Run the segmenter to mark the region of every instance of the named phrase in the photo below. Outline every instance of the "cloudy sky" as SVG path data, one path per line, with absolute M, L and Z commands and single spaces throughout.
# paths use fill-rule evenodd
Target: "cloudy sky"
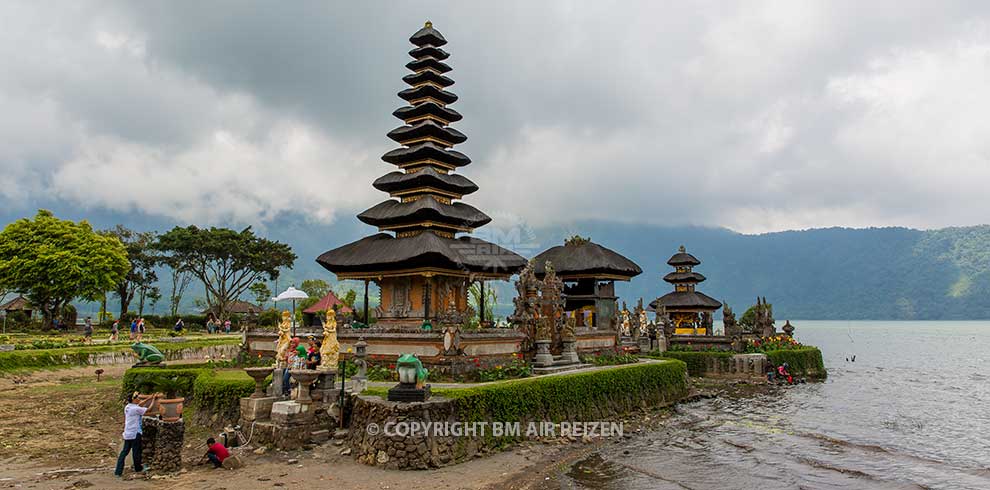
M 470 137 L 459 149 L 475 160 L 464 172 L 482 187 L 467 200 L 494 216 L 514 216 L 535 224 L 558 224 L 580 219 L 724 226 L 747 233 L 810 227 L 899 225 L 923 228 L 987 223 L 990 195 L 990 2 L 877 1 L 751 2 L 340 2 L 2 2 L 0 15 L 0 205 L 18 210 L 49 199 L 71 208 L 204 224 L 262 224 L 287 216 L 329 222 L 347 219 L 384 198 L 369 183 L 393 168 L 378 159 L 395 145 L 383 135 L 400 123 L 389 114 L 399 106 L 410 36 L 429 18 L 447 38 L 458 109 L 466 118 L 455 126 Z

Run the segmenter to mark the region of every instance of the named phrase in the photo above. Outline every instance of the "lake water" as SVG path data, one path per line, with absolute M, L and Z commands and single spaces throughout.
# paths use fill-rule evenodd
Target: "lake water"
M 721 398 L 680 405 L 666 426 L 624 442 L 620 451 L 613 445 L 572 466 L 562 483 L 565 488 L 624 489 L 858 489 L 875 488 L 990 489 L 990 322 L 794 321 L 798 340 L 821 347 L 829 374 L 827 382 L 800 385 L 740 399 Z

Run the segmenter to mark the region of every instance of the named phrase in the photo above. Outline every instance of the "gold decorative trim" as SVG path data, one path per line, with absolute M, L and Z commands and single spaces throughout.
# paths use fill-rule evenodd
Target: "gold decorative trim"
M 429 96 L 425 97 L 408 101 L 411 105 L 415 106 L 425 102 L 433 102 L 442 107 L 446 107 L 446 103 L 432 97 Z
M 445 173 L 450 170 L 454 170 L 458 167 L 432 159 L 422 159 L 415 161 L 396 165 L 400 168 L 405 169 L 412 167 L 431 166 L 437 166 L 445 169 Z
M 424 194 L 426 193 L 438 195 L 451 199 L 461 199 L 463 195 L 426 186 L 427 187 L 419 187 L 390 193 L 390 197 L 401 197 L 413 194 Z
M 445 87 L 441 86 L 433 81 L 432 80 L 428 80 L 412 86 L 414 88 L 418 88 L 424 86 L 431 86 L 438 89 L 439 90 L 445 90 Z
M 503 273 L 499 274 L 486 272 L 466 272 L 461 270 L 432 268 L 425 268 L 409 269 L 386 272 L 364 272 L 342 273 L 335 273 L 338 279 L 349 279 L 362 280 L 366 279 L 376 281 L 384 278 L 410 276 L 446 276 L 466 278 L 472 277 L 504 280 L 509 278 L 513 274 Z
M 401 144 L 406 146 L 410 146 L 417 143 L 422 142 L 431 142 L 436 143 L 447 148 L 451 148 L 455 144 L 440 139 L 433 136 L 425 136 L 409 140 L 405 140 L 398 142 Z
M 448 126 L 451 122 L 432 114 L 428 114 L 424 115 L 415 117 L 403 120 L 408 125 L 412 125 L 413 123 L 428 119 L 434 120 L 439 123 L 443 126 Z
M 450 229 L 468 233 L 474 230 L 474 228 L 453 225 L 431 221 L 420 221 L 418 222 L 398 225 L 380 226 L 378 227 L 379 231 L 395 231 L 406 228 L 428 228 L 435 229 L 433 228 Z

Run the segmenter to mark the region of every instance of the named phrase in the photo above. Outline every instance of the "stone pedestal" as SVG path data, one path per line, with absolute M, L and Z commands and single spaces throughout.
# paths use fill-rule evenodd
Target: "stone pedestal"
M 312 399 L 310 396 L 310 389 L 312 384 L 320 374 L 317 370 L 295 369 L 290 371 L 290 375 L 297 383 L 297 390 L 296 392 L 295 401 L 305 404 L 312 403 Z
M 264 388 L 264 384 L 265 378 L 273 372 L 273 368 L 269 367 L 249 367 L 244 369 L 250 377 L 251 376 L 255 382 L 255 390 L 251 397 L 254 398 L 260 398 L 265 397 Z
M 284 388 L 283 380 L 284 376 L 285 368 L 275 368 L 273 371 L 273 379 L 272 383 L 269 388 L 268 393 L 269 396 L 282 397 Z
M 277 401 L 278 397 L 263 397 L 261 398 L 248 397 L 240 399 L 240 417 L 241 423 L 265 420 L 270 419 L 273 404 Z
M 300 403 L 294 400 L 287 401 L 279 401 L 272 404 L 271 417 L 272 422 L 279 426 L 305 425 L 311 423 L 314 419 L 315 409 L 311 403 Z
M 577 364 L 581 362 L 576 351 L 575 345 L 576 341 L 574 340 L 566 340 L 562 342 L 562 349 L 561 358 L 558 364 Z
M 426 385 L 421 389 L 416 388 L 415 384 L 409 384 L 401 383 L 388 390 L 388 400 L 400 402 L 423 402 L 428 400 L 431 395 L 430 385 Z
M 550 352 L 549 348 L 551 341 L 549 340 L 537 340 L 536 342 L 537 352 L 533 359 L 534 366 L 541 367 L 548 367 L 554 364 L 554 360 L 553 356 Z
M 316 370 L 319 374 L 316 379 L 315 383 L 313 385 L 313 389 L 329 390 L 335 388 L 336 370 Z
M 182 451 L 184 444 L 184 422 L 180 420 L 175 422 L 165 422 L 152 417 L 142 417 L 142 446 L 144 459 L 143 463 L 154 471 L 161 473 L 172 473 L 177 472 L 181 469 Z
M 639 337 L 638 341 L 639 349 L 640 353 L 647 353 L 651 351 L 651 340 L 647 337 Z

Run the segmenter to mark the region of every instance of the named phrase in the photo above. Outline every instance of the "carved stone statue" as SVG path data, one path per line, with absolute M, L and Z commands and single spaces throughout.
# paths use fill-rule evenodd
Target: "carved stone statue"
M 790 324 L 789 320 L 787 320 L 783 326 L 782 329 L 785 335 L 789 337 L 793 338 L 793 335 L 795 328 L 794 326 Z
M 576 337 L 575 330 L 576 318 L 572 317 L 568 317 L 565 322 L 561 330 L 561 337 L 562 341 L 566 342 L 571 341 L 575 341 Z
M 288 310 L 282 312 L 281 320 L 277 328 L 278 336 L 276 347 L 276 368 L 288 368 L 286 356 L 290 347 L 291 337 L 291 316 Z
M 711 312 L 705 312 L 701 313 L 701 327 L 705 329 L 705 335 L 709 336 L 713 335 L 713 316 Z
M 621 313 L 621 335 L 629 337 L 631 334 L 631 322 L 630 313 L 626 306 L 625 302 L 623 302 L 623 307 Z
M 461 341 L 460 336 L 460 324 L 449 323 L 444 325 L 444 337 L 443 335 L 444 351 L 444 355 L 457 355 L 462 354 L 460 346 Z
M 644 336 L 648 335 L 649 326 L 649 320 L 645 309 L 641 309 L 639 313 L 639 320 L 638 324 L 639 330 L 640 335 Z
M 323 330 L 323 339 L 320 350 L 321 360 L 320 368 L 326 370 L 336 369 L 339 361 L 339 351 L 340 347 L 337 337 L 337 329 L 336 312 L 333 308 L 329 308 L 326 313 L 326 319 Z
M 742 330 L 738 325 L 735 315 L 732 309 L 727 303 L 723 302 L 724 305 L 723 310 L 723 334 L 730 338 L 738 336 L 742 334 Z

